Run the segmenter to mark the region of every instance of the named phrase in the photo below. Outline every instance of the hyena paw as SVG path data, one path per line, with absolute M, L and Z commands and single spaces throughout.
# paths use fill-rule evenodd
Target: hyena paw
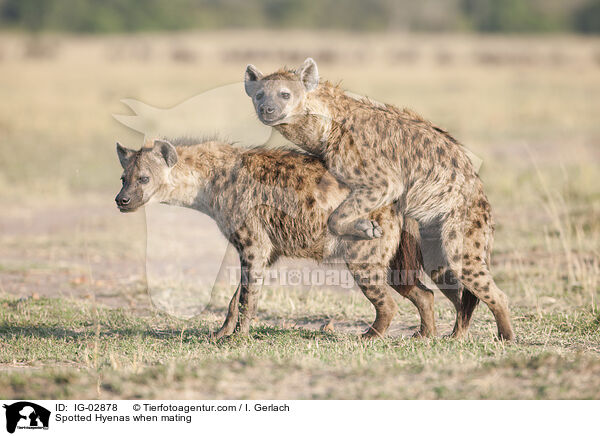
M 226 335 L 222 330 L 218 330 L 216 331 L 209 331 L 208 336 L 210 340 L 215 341 L 219 340 L 226 336 Z
M 227 329 L 222 328 L 216 331 L 209 331 L 209 339 L 213 341 L 217 341 L 228 337 L 232 335 L 233 333 L 234 332 Z
M 213 342 L 225 342 L 229 343 L 230 342 L 241 341 L 246 340 L 250 338 L 249 333 L 242 333 L 238 330 L 232 331 L 226 331 L 220 330 L 215 332 L 209 332 L 209 339 Z
M 361 219 L 356 221 L 355 228 L 365 239 L 372 239 L 382 237 L 383 231 L 377 221 L 371 220 Z
M 420 339 L 429 338 L 434 336 L 437 334 L 434 332 L 432 332 L 428 330 L 424 330 L 423 329 L 416 331 L 411 337 L 415 339 Z
M 362 332 L 361 338 L 364 340 L 370 340 L 383 337 L 383 334 L 382 334 L 372 327 L 369 327 L 369 329 L 363 333 Z

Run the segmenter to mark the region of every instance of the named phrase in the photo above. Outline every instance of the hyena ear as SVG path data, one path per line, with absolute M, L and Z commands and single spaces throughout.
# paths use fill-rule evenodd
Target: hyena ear
M 124 169 L 126 168 L 130 160 L 135 153 L 135 151 L 133 150 L 128 149 L 124 147 L 118 142 L 116 144 L 116 148 L 119 160 L 122 167 Z
M 165 140 L 159 139 L 154 139 L 154 146 L 153 150 L 157 153 L 163 158 L 169 168 L 173 166 L 177 163 L 178 158 L 176 150 L 174 146 L 169 142 Z
M 263 78 L 263 75 L 253 64 L 247 65 L 244 78 L 245 90 L 248 96 L 252 96 L 254 92 L 256 86 L 256 82 Z
M 315 61 L 309 57 L 304 62 L 301 67 L 296 71 L 307 92 L 314 90 L 318 85 L 319 81 L 319 77 L 317 65 Z

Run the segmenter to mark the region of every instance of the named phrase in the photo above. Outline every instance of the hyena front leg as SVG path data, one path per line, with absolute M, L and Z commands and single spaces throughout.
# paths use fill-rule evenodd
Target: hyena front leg
M 385 189 L 369 188 L 356 188 L 348 196 L 329 217 L 328 222 L 328 226 L 331 232 L 338 236 L 352 236 L 361 239 L 372 239 L 381 237 L 383 233 L 380 223 L 374 220 L 368 219 L 369 213 L 379 208 L 387 203 L 388 199 L 388 191 Z
M 239 319 L 239 302 L 241 290 L 241 284 L 239 284 L 229 304 L 228 311 L 225 321 L 221 328 L 216 332 L 211 335 L 213 339 L 219 339 L 223 337 L 231 335 L 234 331 Z
M 228 316 L 222 329 L 223 335 L 230 334 L 249 335 L 250 324 L 256 313 L 258 296 L 262 286 L 264 270 L 268 264 L 272 249 L 268 236 L 251 220 L 242 226 L 231 236 L 230 240 L 236 248 L 240 257 L 241 275 L 238 290 L 230 303 Z
M 238 324 L 238 333 L 243 336 L 248 336 L 250 333 L 250 324 L 256 315 L 256 308 L 258 304 L 258 296 L 262 287 L 264 276 L 264 272 L 268 263 L 268 254 L 265 249 L 268 243 L 261 241 L 254 241 L 251 247 L 247 247 L 240 255 L 241 268 L 240 287 L 240 318 Z
M 262 272 L 247 265 L 248 266 L 242 266 L 241 273 L 239 308 L 240 313 L 237 328 L 237 334 L 244 336 L 248 336 L 252 319 L 254 318 L 256 314 L 258 297 L 262 284 Z

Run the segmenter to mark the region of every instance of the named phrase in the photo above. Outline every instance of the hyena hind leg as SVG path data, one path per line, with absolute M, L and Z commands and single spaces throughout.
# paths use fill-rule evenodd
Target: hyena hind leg
M 401 280 L 395 280 L 401 277 L 401 269 L 405 266 L 397 257 L 390 265 L 392 271 L 390 285 L 393 289 L 405 298 L 409 299 L 417 309 L 421 320 L 420 328 L 412 337 L 431 337 L 437 334 L 434 311 L 434 295 L 433 291 L 420 281 L 417 277 L 407 276 L 406 283 Z M 407 273 L 411 272 L 410 269 Z
M 453 338 L 461 338 L 467 335 L 471 319 L 473 312 L 476 307 L 479 300 L 476 296 L 463 286 L 450 269 L 444 269 L 432 274 L 432 279 L 438 288 L 452 303 L 456 311 L 456 317 L 453 329 L 449 336 Z M 448 284 L 451 284 L 452 288 L 447 288 Z
M 417 309 L 420 317 L 420 328 L 412 337 L 431 337 L 437 334 L 434 311 L 434 293 L 420 280 L 423 273 L 423 258 L 421 250 L 421 243 L 418 223 L 412 219 L 404 219 L 399 247 L 390 264 L 390 286 L 404 297 L 410 300 Z
M 453 226 L 449 223 L 445 224 L 442 234 L 443 246 L 447 255 L 449 267 L 463 285 L 467 289 L 476 297 L 486 303 L 493 314 L 497 324 L 499 338 L 505 340 L 514 340 L 515 336 L 512 327 L 507 295 L 500 290 L 494 281 L 485 260 L 488 256 L 485 247 L 487 246 L 482 222 L 477 220 L 468 224 L 463 238 L 457 237 L 461 229 L 460 226 Z
M 437 331 L 434 312 L 434 292 L 422 283 L 418 282 L 407 294 L 401 294 L 407 297 L 416 307 L 419 313 L 421 320 L 421 324 L 419 330 L 412 337 L 431 337 L 437 335 Z
M 357 284 L 364 294 L 374 306 L 376 312 L 376 316 L 374 321 L 367 331 L 362 336 L 367 339 L 378 337 L 383 337 L 392 321 L 398 309 L 398 307 L 392 296 L 392 288 L 385 282 L 385 278 L 380 275 L 387 269 L 379 265 L 368 265 L 365 269 L 365 264 L 356 264 L 346 263 L 349 269 L 353 275 Z

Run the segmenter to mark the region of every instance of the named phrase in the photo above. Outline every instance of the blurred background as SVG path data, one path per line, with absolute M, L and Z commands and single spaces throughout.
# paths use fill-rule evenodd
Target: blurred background
M 417 2 L 409 0 L 325 0 L 321 1 L 311 0 L 177 0 L 171 1 L 151 0 L 109 1 L 87 0 L 1 0 L 1 23 L 8 28 L 30 31 L 49 31 L 87 33 L 105 33 L 120 32 L 200 30 L 241 28 L 245 29 L 268 28 L 336 29 L 354 31 L 483 32 L 508 33 L 542 33 L 557 32 L 598 33 L 600 29 L 600 0 L 425 0 Z
M 114 149 L 115 140 L 135 149 L 141 145 L 144 136 L 118 123 L 111 114 L 133 114 L 119 101 L 128 97 L 165 110 L 204 92 L 241 81 L 246 63 L 253 63 L 264 71 L 298 65 L 309 55 L 317 60 L 322 77 L 341 83 L 346 89 L 382 101 L 408 107 L 450 131 L 483 161 L 481 172 L 498 223 L 494 259 L 498 280 L 518 306 L 527 307 L 594 304 L 598 291 L 600 231 L 600 122 L 600 0 L 368 0 L 144 1 L 53 0 L 0 0 L 0 293 L 21 296 L 69 296 L 93 298 L 110 305 L 148 306 L 144 282 L 145 215 L 120 215 L 112 201 L 120 187 L 120 169 Z

